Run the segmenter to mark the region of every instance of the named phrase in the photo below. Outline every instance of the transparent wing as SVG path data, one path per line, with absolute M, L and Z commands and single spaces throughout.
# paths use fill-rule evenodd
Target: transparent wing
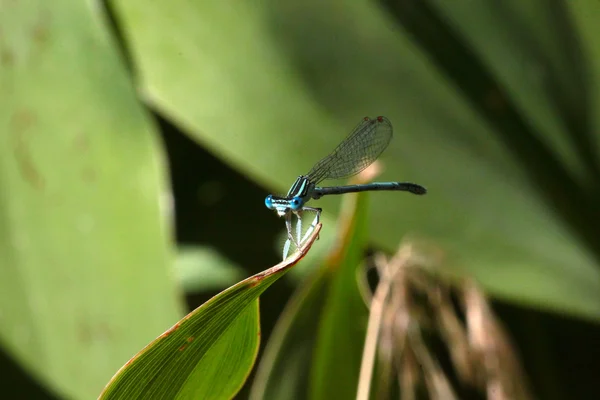
M 348 177 L 356 174 L 363 170 L 376 160 L 388 145 L 392 137 L 392 126 L 389 120 L 384 117 L 379 117 L 372 119 L 365 117 L 354 129 L 347 138 L 334 149 L 332 153 L 318 162 L 307 175 L 308 179 L 315 184 L 327 179 L 338 179 Z

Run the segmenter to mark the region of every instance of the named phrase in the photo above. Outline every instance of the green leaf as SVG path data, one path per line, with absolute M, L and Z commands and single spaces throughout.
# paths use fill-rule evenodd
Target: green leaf
M 281 315 L 265 349 L 252 388 L 250 400 L 271 399 L 286 400 L 304 399 L 308 398 L 308 389 L 309 373 L 317 337 L 321 311 L 326 297 L 329 272 L 324 268 L 319 268 L 300 287 L 289 302 Z
M 106 387 L 99 399 L 230 399 L 235 395 L 245 381 L 257 355 L 260 334 L 259 329 L 258 298 L 266 289 L 302 259 L 318 236 L 321 225 L 319 225 L 298 252 L 278 265 L 244 280 L 222 292 L 192 312 L 151 343 L 126 364 L 113 378 Z
M 208 247 L 190 246 L 186 246 L 179 249 L 175 265 L 175 270 L 183 288 L 186 293 L 197 292 L 220 289 L 233 284 L 243 278 L 244 272 L 239 266 L 232 263 L 215 250 Z
M 179 293 L 170 273 L 171 248 L 165 203 L 164 165 L 155 130 L 136 98 L 136 94 L 95 3 L 60 1 L 50 3 L 39 1 L 3 3 L 0 9 L 0 190 L 3 194 L 0 199 L 0 340 L 4 350 L 45 385 L 65 398 L 88 399 L 95 396 L 118 367 L 141 347 L 183 315 Z
M 372 2 L 349 3 L 310 1 L 300 4 L 264 0 L 256 3 L 159 1 L 148 7 L 140 0 L 114 3 L 140 75 L 140 85 L 150 102 L 206 146 L 257 180 L 283 189 L 336 146 L 363 115 L 386 115 L 395 126 L 396 137 L 381 158 L 387 169 L 381 180 L 411 180 L 430 189 L 427 198 L 379 193 L 371 199 L 369 230 L 375 243 L 393 249 L 405 234 L 413 233 L 434 241 L 448 253 L 448 273 L 472 275 L 491 293 L 511 301 L 596 320 L 600 319 L 600 280 L 594 236 L 595 218 L 581 218 L 595 202 L 582 188 L 592 187 L 589 157 L 579 157 L 583 146 L 572 141 L 574 132 L 592 144 L 599 127 L 595 111 L 580 114 L 594 120 L 585 129 L 575 124 L 577 112 L 565 99 L 577 98 L 577 67 L 570 68 L 558 56 L 568 45 L 555 50 L 546 29 L 527 29 L 523 37 L 505 33 L 517 22 L 527 21 L 533 9 L 510 2 L 508 14 L 492 13 L 486 2 L 472 8 L 452 8 L 439 1 L 432 7 L 438 19 L 460 27 L 459 45 L 476 53 L 483 62 L 473 67 L 494 65 L 489 76 L 502 95 L 492 90 L 477 101 L 500 112 L 507 99 L 520 119 L 509 142 L 505 135 L 511 125 L 494 126 L 444 68 L 434 63 L 420 37 L 402 30 L 390 14 Z M 555 14 L 538 13 L 536 24 L 558 30 L 556 36 L 578 35 L 568 23 L 554 24 Z M 332 196 L 318 202 L 328 212 L 337 211 L 337 200 Z M 598 57 L 593 58 L 590 80 L 598 81 Z M 598 84 L 588 83 L 589 99 L 598 99 Z M 481 33 L 489 42 L 476 37 L 482 19 L 489 26 Z M 578 19 L 591 33 L 594 19 Z M 557 73 L 561 76 L 551 88 L 544 87 Z M 580 39 L 596 42 L 599 35 L 587 34 Z M 552 179 L 552 170 L 570 179 Z M 450 53 L 447 62 L 462 62 Z M 577 188 L 574 197 L 564 186 Z M 594 48 L 589 42 L 582 45 L 582 50 Z M 528 136 L 519 136 L 525 123 Z M 325 222 L 331 222 L 331 215 L 324 215 Z
M 347 206 L 355 212 L 346 212 L 342 218 L 340 240 L 325 265 L 330 275 L 328 291 L 320 316 L 320 321 L 310 376 L 310 398 L 315 400 L 336 398 L 345 399 L 355 398 L 368 316 L 366 307 L 358 289 L 357 278 L 357 271 L 363 260 L 368 235 L 367 230 L 367 194 L 353 196 L 354 204 Z

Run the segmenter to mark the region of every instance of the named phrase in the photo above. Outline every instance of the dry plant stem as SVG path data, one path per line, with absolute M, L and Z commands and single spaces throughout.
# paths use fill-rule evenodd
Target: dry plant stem
M 359 383 L 357 391 L 357 400 L 369 400 L 371 382 L 375 359 L 376 352 L 384 305 L 390 289 L 389 283 L 380 282 L 371 301 L 370 310 L 367 333 L 364 346 L 359 379 Z
M 415 357 L 411 350 L 407 347 L 407 354 L 403 358 L 402 362 L 398 363 L 399 367 L 398 375 L 399 375 L 398 381 L 400 384 L 401 399 L 406 400 L 416 400 L 416 388 L 418 379 L 418 372 L 415 367 L 417 364 Z
M 464 280 L 454 285 L 447 283 L 426 266 L 440 265 L 439 257 L 430 256 L 430 252 L 419 252 L 420 248 L 411 242 L 402 246 L 395 256 L 388 260 L 382 256 L 377 257 L 374 264 L 380 277 L 375 293 L 371 296 L 365 275 L 356 278 L 363 278 L 363 299 L 370 302 L 370 313 L 357 392 L 357 400 L 367 400 L 371 394 L 371 387 L 377 383 L 376 399 L 387 400 L 391 393 L 393 375 L 397 375 L 397 382 L 402 399 L 415 400 L 418 390 L 424 385 L 432 400 L 457 400 L 455 390 L 432 350 L 425 342 L 425 333 L 432 331 L 441 337 L 450 354 L 452 364 L 460 382 L 485 393 L 488 400 L 532 400 L 527 380 L 508 335 L 495 315 L 483 292 L 470 280 Z M 456 293 L 462 300 L 462 306 L 466 320 L 466 326 L 461 321 L 452 297 Z M 375 362 L 382 373 L 374 380 L 373 373 Z
M 357 392 L 357 400 L 368 400 L 371 388 L 372 374 L 374 368 L 378 341 L 385 304 L 395 277 L 395 274 L 411 255 L 410 246 L 405 250 L 400 252 L 391 262 L 387 263 L 384 258 L 380 258 L 376 259 L 376 264 L 380 274 L 381 278 L 371 302 L 367 333 L 362 359 Z
M 370 290 L 367 274 L 374 268 L 377 269 L 379 274 L 381 274 L 381 268 L 388 262 L 383 254 L 377 253 L 374 257 L 375 259 L 373 263 L 367 263 L 367 268 L 357 268 L 356 273 L 356 279 L 359 292 L 363 301 L 365 305 L 369 308 L 372 301 L 373 295 Z
M 413 324 L 410 312 L 410 298 L 407 292 L 406 270 L 401 268 L 395 276 L 393 290 L 390 303 L 388 307 L 390 331 L 396 345 L 392 352 L 397 372 L 397 381 L 400 386 L 399 389 L 402 394 L 402 399 L 412 399 L 416 398 L 416 390 L 420 375 L 420 366 L 410 346 L 408 335 L 409 329 L 411 329 Z
M 388 399 L 392 383 L 394 368 L 395 340 L 392 323 L 394 316 L 393 310 L 387 305 L 389 302 L 389 295 L 388 293 L 382 312 L 382 317 L 380 325 L 380 335 L 379 333 L 376 354 L 376 359 L 380 367 L 379 377 L 377 389 L 377 400 Z M 382 371 L 386 373 L 386 375 L 382 375 Z
M 447 287 L 438 287 L 437 290 L 435 305 L 438 311 L 435 317 L 440 334 L 446 343 L 454 366 L 460 379 L 475 387 L 479 387 L 483 388 L 481 374 L 476 373 L 474 360 L 471 354 L 467 333 L 457 316 L 452 306 L 452 302 L 449 295 Z
M 486 378 L 488 399 L 493 400 L 504 400 L 508 399 L 525 400 L 532 399 L 526 376 L 522 368 L 508 336 L 490 308 L 485 296 L 473 282 L 466 282 L 464 292 L 464 304 L 471 347 L 480 358 L 479 362 L 482 366 Z
M 413 349 L 417 358 L 422 366 L 424 378 L 426 384 L 432 400 L 458 400 L 446 376 L 423 342 L 420 334 L 421 333 L 411 329 L 409 332 L 409 338 Z
M 390 390 L 394 382 L 394 371 L 393 364 L 389 355 L 386 359 L 381 359 L 381 357 L 377 357 L 378 368 L 377 371 L 378 373 L 376 378 L 373 378 L 373 381 L 377 383 L 375 390 L 377 390 L 372 394 L 376 400 L 388 400 L 390 397 Z

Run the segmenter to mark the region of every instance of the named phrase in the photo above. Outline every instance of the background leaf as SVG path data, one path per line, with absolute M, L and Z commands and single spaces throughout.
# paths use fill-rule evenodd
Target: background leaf
M 1 4 L 0 16 L 0 151 L 0 340 L 8 353 L 45 384 L 67 398 L 94 398 L 116 369 L 142 346 L 175 321 L 182 313 L 179 292 L 169 274 L 171 255 L 166 221 L 170 211 L 158 201 L 165 198 L 162 155 L 153 126 L 137 100 L 132 86 L 99 14 L 87 3 L 33 1 Z
M 175 265 L 175 270 L 178 276 L 182 286 L 186 293 L 192 293 L 196 292 L 221 289 L 234 284 L 243 278 L 244 272 L 239 266 L 235 265 L 226 259 L 213 248 L 185 246 L 179 249 Z
M 142 89 L 153 105 L 181 125 L 197 139 L 249 175 L 282 188 L 333 148 L 363 115 L 387 115 L 398 134 L 382 157 L 387 169 L 381 180 L 407 179 L 427 186 L 430 192 L 427 201 L 407 196 L 388 201 L 381 195 L 373 198 L 369 228 L 375 243 L 392 249 L 406 232 L 416 232 L 439 243 L 450 255 L 449 272 L 470 274 L 498 297 L 597 320 L 600 315 L 600 277 L 593 251 L 578 239 L 541 194 L 537 185 L 498 138 L 487 121 L 471 109 L 468 100 L 399 27 L 371 1 L 340 5 L 334 2 L 303 2 L 302 6 L 266 0 L 247 7 L 225 1 L 217 4 L 156 2 L 151 9 L 136 1 L 114 4 L 140 72 Z M 567 130 L 558 118 L 550 117 L 542 126 L 534 122 L 548 115 L 554 107 L 547 103 L 532 109 L 533 96 L 542 96 L 539 88 L 517 105 L 542 133 L 537 139 L 556 147 L 567 164 L 577 162 L 566 142 Z M 497 86 L 530 87 L 530 76 L 518 69 L 494 74 Z M 476 12 L 457 14 L 453 23 L 469 25 L 481 17 Z M 336 210 L 336 198 L 321 200 L 324 210 Z M 543 66 L 534 60 L 527 60 L 529 69 Z M 551 190 L 558 191 L 562 182 L 555 182 Z M 222 39 L 227 45 L 219 45 L 214 37 Z
M 286 191 L 293 180 L 329 152 L 363 116 L 388 115 L 395 127 L 395 138 L 383 156 L 384 180 L 410 180 L 428 187 L 427 197 L 372 195 L 369 208 L 369 244 L 391 252 L 407 235 L 433 243 L 446 253 L 445 272 L 476 278 L 494 298 L 494 307 L 516 341 L 539 399 L 588 398 L 597 392 L 594 366 L 600 358 L 595 350 L 600 304 L 598 205 L 600 102 L 600 3 L 594 0 L 472 2 L 365 0 L 346 4 L 309 0 L 300 4 L 262 0 L 250 3 L 165 1 L 96 2 L 76 5 L 60 0 L 50 6 L 45 2 L 0 2 L 0 129 L 0 255 L 0 384 L 14 398 L 89 398 L 95 396 L 115 369 L 182 315 L 182 299 L 191 311 L 206 300 L 207 293 L 180 293 L 171 263 L 177 246 L 213 248 L 217 258 L 242 267 L 249 276 L 280 260 L 282 222 L 262 204 L 265 194 Z M 284 279 L 261 296 L 261 336 L 266 339 L 297 280 Z M 314 202 L 324 208 L 324 230 L 312 257 L 329 250 L 339 196 Z M 208 282 L 211 272 L 194 270 L 197 281 Z M 169 166 L 171 197 L 164 186 L 165 163 Z

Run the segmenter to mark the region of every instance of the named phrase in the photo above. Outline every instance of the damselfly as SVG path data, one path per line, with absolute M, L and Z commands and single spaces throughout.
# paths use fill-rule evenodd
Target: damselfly
M 329 187 L 321 187 L 315 186 L 326 179 L 338 179 L 352 176 L 363 170 L 375 161 L 388 145 L 392 137 L 393 131 L 390 121 L 386 117 L 380 116 L 374 119 L 366 117 L 358 124 L 346 139 L 342 142 L 326 157 L 321 160 L 312 168 L 308 174 L 299 176 L 284 197 L 268 195 L 265 200 L 266 207 L 277 212 L 279 216 L 285 218 L 288 238 L 284 247 L 283 258 L 286 259 L 291 241 L 297 248 L 307 238 L 319 221 L 322 209 L 304 206 L 311 199 L 318 199 L 325 195 L 340 194 L 367 191 L 406 191 L 419 195 L 426 194 L 426 189 L 418 184 L 403 182 L 386 182 Z M 317 213 L 308 231 L 302 239 L 302 216 L 304 211 L 311 211 Z M 297 232 L 296 238 L 292 232 L 292 214 L 297 215 Z

